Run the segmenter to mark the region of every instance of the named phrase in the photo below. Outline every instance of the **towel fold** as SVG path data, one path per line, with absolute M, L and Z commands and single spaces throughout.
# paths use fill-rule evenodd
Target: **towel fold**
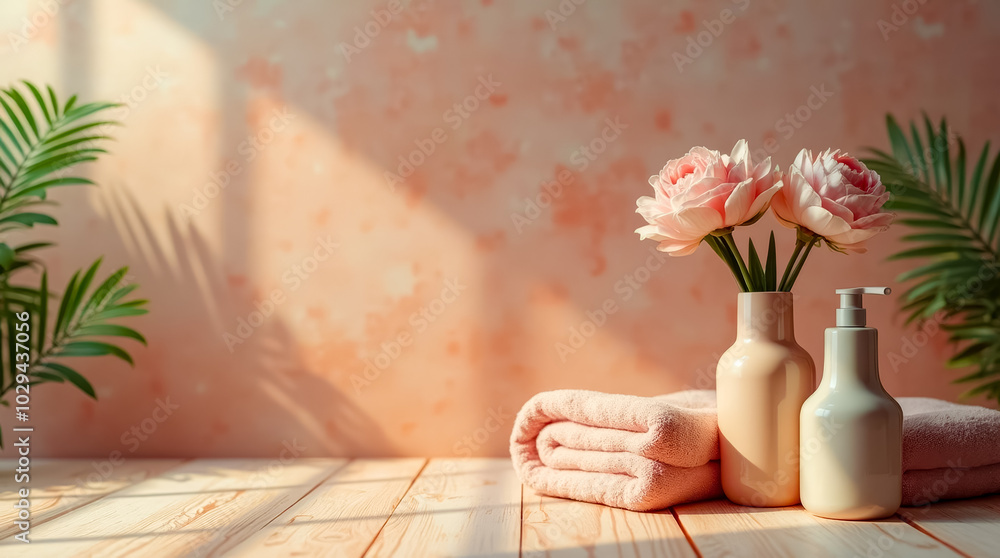
M 903 435 L 903 505 L 920 506 L 940 500 L 972 497 L 1000 492 L 1000 412 L 980 406 L 962 405 L 930 398 L 896 398 L 904 412 Z
M 576 390 L 560 390 L 538 394 L 527 402 L 516 417 L 511 439 L 511 456 L 522 482 L 542 493 L 639 511 L 659 509 L 683 502 L 722 496 L 718 459 L 719 447 L 714 391 L 689 391 L 651 398 Z
M 537 394 L 518 412 L 511 438 L 510 451 L 515 468 L 522 482 L 541 493 L 639 511 L 646 511 L 722 496 L 718 459 L 719 449 L 715 391 L 693 390 L 656 397 L 642 397 L 577 390 L 560 390 Z M 922 505 L 944 499 L 972 497 L 1000 491 L 1000 411 L 924 398 L 897 398 L 904 412 L 903 443 L 903 505 Z

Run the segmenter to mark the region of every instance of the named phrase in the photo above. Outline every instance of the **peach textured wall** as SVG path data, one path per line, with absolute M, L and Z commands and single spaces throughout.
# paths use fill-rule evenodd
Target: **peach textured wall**
M 136 369 L 108 360 L 79 362 L 101 396 L 96 404 L 71 387 L 50 385 L 35 391 L 36 450 L 49 456 L 279 455 L 285 445 L 311 455 L 505 455 L 512 415 L 533 392 L 570 387 L 648 395 L 713 384 L 714 358 L 733 340 L 736 289 L 725 268 L 706 247 L 683 259 L 649 260 L 653 244 L 637 241 L 634 199 L 649 192 L 646 179 L 668 159 L 700 144 L 726 151 L 742 136 L 786 167 L 799 148 L 885 146 L 883 114 L 946 116 L 971 145 L 998 138 L 1000 6 L 986 2 L 800 2 L 773 0 L 682 2 L 589 0 L 354 2 L 254 0 L 5 0 L 0 6 L 0 78 L 52 83 L 61 93 L 126 102 L 113 153 L 88 169 L 101 188 L 59 192 L 61 228 L 36 231 L 60 243 L 45 256 L 58 285 L 101 253 L 112 265 L 129 264 L 152 314 L 133 322 L 151 339 L 148 349 L 135 348 Z M 833 321 L 834 287 L 889 284 L 907 266 L 883 259 L 899 246 L 900 229 L 877 239 L 864 257 L 817 251 L 797 284 L 796 332 L 802 344 L 821 362 L 822 330 Z M 903 366 L 890 367 L 887 355 L 914 338 L 895 311 L 897 300 L 871 300 L 871 323 L 881 328 L 883 377 L 891 394 L 956 398 L 967 386 L 952 386 L 944 335 L 936 335 Z M 559 344 L 605 303 L 617 310 L 577 348 L 560 356 Z M 786 258 L 793 234 L 781 228 L 779 247 Z M 759 241 L 775 223 L 770 215 L 754 229 Z M 561 180 L 549 205 L 542 185 Z

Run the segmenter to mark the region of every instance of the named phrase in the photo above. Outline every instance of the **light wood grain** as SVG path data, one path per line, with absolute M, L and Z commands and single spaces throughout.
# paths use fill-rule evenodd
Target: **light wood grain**
M 870 522 L 829 520 L 812 516 L 799 506 L 784 508 L 751 508 L 738 506 L 726 500 L 715 500 L 675 507 L 681 523 L 704 558 L 756 556 L 783 557 L 856 557 L 860 556 L 913 558 L 952 557 L 959 555 L 944 545 L 897 518 Z
M 528 487 L 524 487 L 522 517 L 522 557 L 542 557 L 565 558 L 577 557 L 592 558 L 632 557 L 639 558 L 679 558 L 696 556 L 679 525 L 669 510 L 651 513 L 639 513 L 600 505 L 543 496 L 536 493 Z
M 276 460 L 197 460 L 109 495 L 31 530 L 32 543 L 27 545 L 8 538 L 0 542 L 0 554 L 7 558 L 22 556 L 43 557 L 90 556 L 94 557 L 143 556 L 167 557 L 212 556 L 221 554 L 264 526 L 324 480 L 346 461 L 341 459 L 293 459 L 284 464 Z
M 20 531 L 13 523 L 17 513 L 13 506 L 20 499 L 16 492 L 23 487 L 29 488 L 30 520 L 32 526 L 37 526 L 116 491 L 161 473 L 182 463 L 180 459 L 133 459 L 112 461 L 105 459 L 67 459 L 63 460 L 41 459 L 32 460 L 29 483 L 15 483 L 13 471 L 16 467 L 15 460 L 5 459 L 0 461 L 0 470 L 5 472 L 0 478 L 0 539 L 8 537 Z
M 669 512 L 639 513 L 542 496 L 520 486 L 508 459 L 431 459 L 380 460 L 313 459 L 269 460 L 130 460 L 110 468 L 86 460 L 34 460 L 32 470 L 32 545 L 15 542 L 12 521 L 16 486 L 10 473 L 0 478 L 0 556 L 178 557 L 183 556 L 294 556 L 385 557 L 486 556 L 619 557 L 694 556 L 689 539 L 703 558 L 752 556 L 789 557 L 855 556 L 923 558 L 935 556 L 1000 556 L 1000 495 L 939 503 L 925 508 L 903 508 L 901 518 L 872 522 L 833 521 L 812 516 L 799 507 L 772 509 L 742 508 L 722 499 L 675 507 L 680 523 Z M 0 462 L 10 472 L 11 460 Z
M 232 551 L 226 556 L 253 557 L 295 556 L 361 558 L 411 485 L 425 463 L 426 459 L 364 459 L 352 461 L 284 513 Z
M 1000 556 L 1000 494 L 972 499 L 938 502 L 928 506 L 917 508 L 901 508 L 900 515 L 938 539 L 971 556 L 980 557 L 993 557 Z
M 366 554 L 367 557 L 411 557 L 470 556 L 517 557 L 519 552 L 521 517 L 521 488 L 509 459 L 432 459 L 414 483 Z

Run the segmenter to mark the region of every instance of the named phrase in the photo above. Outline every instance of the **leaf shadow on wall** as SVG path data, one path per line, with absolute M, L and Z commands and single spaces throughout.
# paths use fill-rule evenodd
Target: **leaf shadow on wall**
M 168 211 L 165 215 L 170 241 L 159 241 L 143 211 L 126 188 L 104 188 L 103 203 L 107 215 L 118 230 L 126 251 L 134 255 L 129 271 L 142 279 L 142 287 L 159 294 L 150 304 L 150 317 L 142 326 L 151 345 L 146 351 L 137 351 L 137 375 L 152 375 L 151 399 L 170 397 L 179 407 L 144 448 L 143 455 L 178 456 L 186 455 L 272 457 L 289 445 L 304 454 L 346 456 L 367 455 L 386 456 L 394 453 L 378 426 L 348 398 L 308 369 L 278 311 L 264 319 L 245 342 L 232 345 L 232 353 L 221 335 L 233 315 L 247 316 L 254 307 L 235 303 L 227 293 L 227 284 L 207 244 L 194 225 L 183 225 Z M 208 383 L 178 371 L 189 372 L 194 362 L 205 364 L 211 375 Z M 214 391 L 211 385 L 225 388 Z
M 106 368 L 95 362 L 83 362 L 81 368 L 94 378 L 99 393 L 107 393 L 98 404 L 79 397 L 79 393 L 56 393 L 55 400 L 79 406 L 75 413 L 63 409 L 64 416 L 74 416 L 86 429 L 87 444 L 71 443 L 80 430 L 67 428 L 53 435 L 52 445 L 60 456 L 91 455 L 96 451 L 123 451 L 126 456 L 179 456 L 276 457 L 288 448 L 306 455 L 359 456 L 391 456 L 397 453 L 376 422 L 305 362 L 298 343 L 278 311 L 267 317 L 246 341 L 229 349 L 222 337 L 224 330 L 232 333 L 235 316 L 247 316 L 254 308 L 249 292 L 233 288 L 223 269 L 252 269 L 254 250 L 246 215 L 240 203 L 222 203 L 222 258 L 213 251 L 193 223 L 181 223 L 172 211 L 166 209 L 163 221 L 145 212 L 130 192 L 131 185 L 112 186 L 101 185 L 98 203 L 103 207 L 104 219 L 117 229 L 117 235 L 101 232 L 99 245 L 112 252 L 131 254 L 130 275 L 143 285 L 137 294 L 151 293 L 150 313 L 134 323 L 148 338 L 150 346 L 134 351 L 136 370 L 118 372 L 110 382 L 101 377 Z M 107 62 L 96 54 L 97 3 L 92 0 L 77 0 L 60 15 L 60 60 L 64 82 L 60 88 L 93 99 L 92 81 Z M 242 115 L 243 92 L 231 80 L 219 79 L 218 104 L 241 108 L 222 111 L 220 142 L 234 145 L 249 133 Z M 146 431 L 133 446 L 127 443 L 130 428 L 150 423 L 151 412 L 162 400 L 178 406 L 152 433 Z M 231 66 L 241 53 L 216 45 L 218 56 Z M 248 173 L 234 180 L 233 191 L 246 186 Z M 65 196 L 72 201 L 79 193 Z

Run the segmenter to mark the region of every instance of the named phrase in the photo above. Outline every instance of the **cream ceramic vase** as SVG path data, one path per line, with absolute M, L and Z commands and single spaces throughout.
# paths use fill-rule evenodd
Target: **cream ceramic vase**
M 813 391 L 815 367 L 811 356 L 796 343 L 794 336 L 792 294 L 787 292 L 756 292 L 738 294 L 737 340 L 721 357 L 717 370 L 718 423 L 720 433 L 722 485 L 726 496 L 736 504 L 759 507 L 789 506 L 799 503 L 799 416 L 801 406 Z

